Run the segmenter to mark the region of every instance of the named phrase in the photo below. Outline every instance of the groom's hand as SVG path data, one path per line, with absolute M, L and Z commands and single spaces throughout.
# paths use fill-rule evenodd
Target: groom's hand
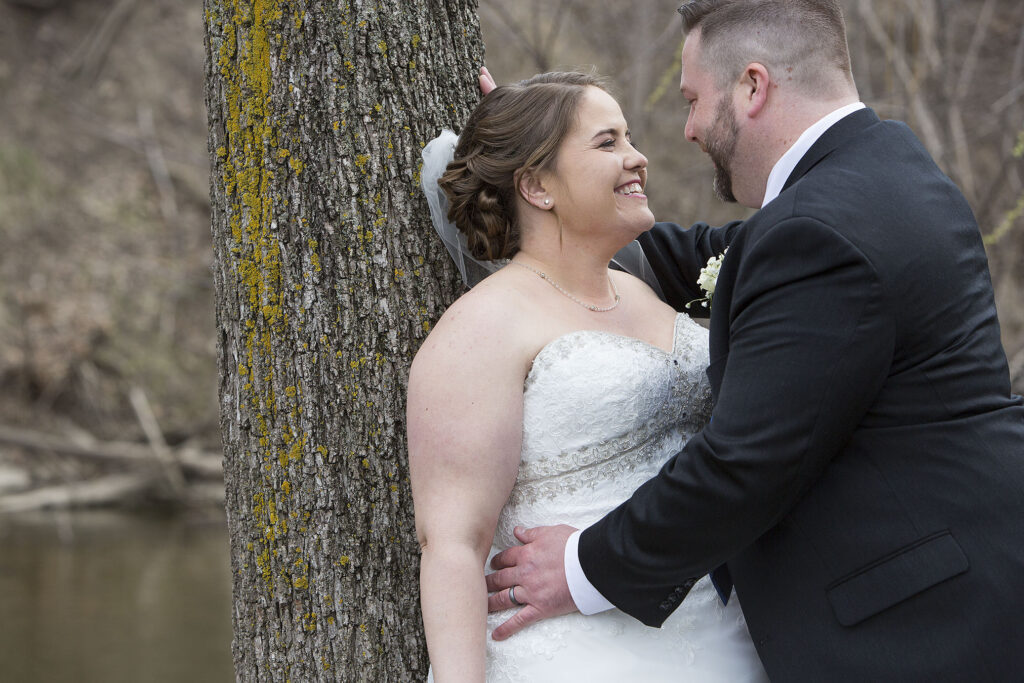
M 518 606 L 510 601 L 509 588 L 514 587 L 516 601 L 524 606 L 491 633 L 494 640 L 503 640 L 531 624 L 543 619 L 577 611 L 566 581 L 564 566 L 565 542 L 576 529 L 566 525 L 526 528 L 517 527 L 514 534 L 524 545 L 506 549 L 492 558 L 491 567 L 496 571 L 486 576 L 487 589 L 491 594 L 488 599 L 489 612 L 513 609 Z

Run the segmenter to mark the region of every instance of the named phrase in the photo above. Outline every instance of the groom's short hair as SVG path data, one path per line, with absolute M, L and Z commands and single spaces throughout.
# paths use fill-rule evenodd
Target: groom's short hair
M 763 64 L 777 81 L 789 81 L 807 95 L 834 96 L 838 88 L 854 86 L 844 18 L 838 0 L 690 0 L 677 8 L 683 19 L 684 34 L 700 30 L 702 66 L 713 74 L 718 88 L 730 87 L 749 63 L 756 62 Z

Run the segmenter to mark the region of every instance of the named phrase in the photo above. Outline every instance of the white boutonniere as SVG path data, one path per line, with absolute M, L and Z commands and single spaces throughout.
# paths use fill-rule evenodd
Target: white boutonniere
M 721 265 L 728 248 L 726 248 L 721 255 L 709 259 L 706 266 L 702 268 L 698 277 L 697 282 L 699 286 L 706 294 L 703 298 L 694 300 L 686 304 L 686 308 L 690 308 L 695 303 L 700 302 L 703 307 L 710 308 L 715 291 L 718 277 Z

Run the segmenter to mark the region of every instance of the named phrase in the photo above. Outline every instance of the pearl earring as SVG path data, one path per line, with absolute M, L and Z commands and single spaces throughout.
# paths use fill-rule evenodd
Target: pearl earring
M 545 198 L 547 199 L 544 199 L 544 204 L 546 205 L 550 205 L 551 201 L 549 198 Z

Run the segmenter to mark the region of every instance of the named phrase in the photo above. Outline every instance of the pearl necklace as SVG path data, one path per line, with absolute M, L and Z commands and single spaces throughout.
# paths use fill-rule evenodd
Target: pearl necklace
M 520 266 L 535 273 L 550 284 L 568 298 L 587 309 L 596 312 L 606 312 L 614 309 L 620 304 L 620 296 L 610 276 L 608 277 L 608 281 L 614 295 L 614 303 L 609 306 L 601 307 L 586 303 L 575 296 L 566 290 L 545 273 L 525 264 L 512 260 L 511 259 L 510 263 Z

